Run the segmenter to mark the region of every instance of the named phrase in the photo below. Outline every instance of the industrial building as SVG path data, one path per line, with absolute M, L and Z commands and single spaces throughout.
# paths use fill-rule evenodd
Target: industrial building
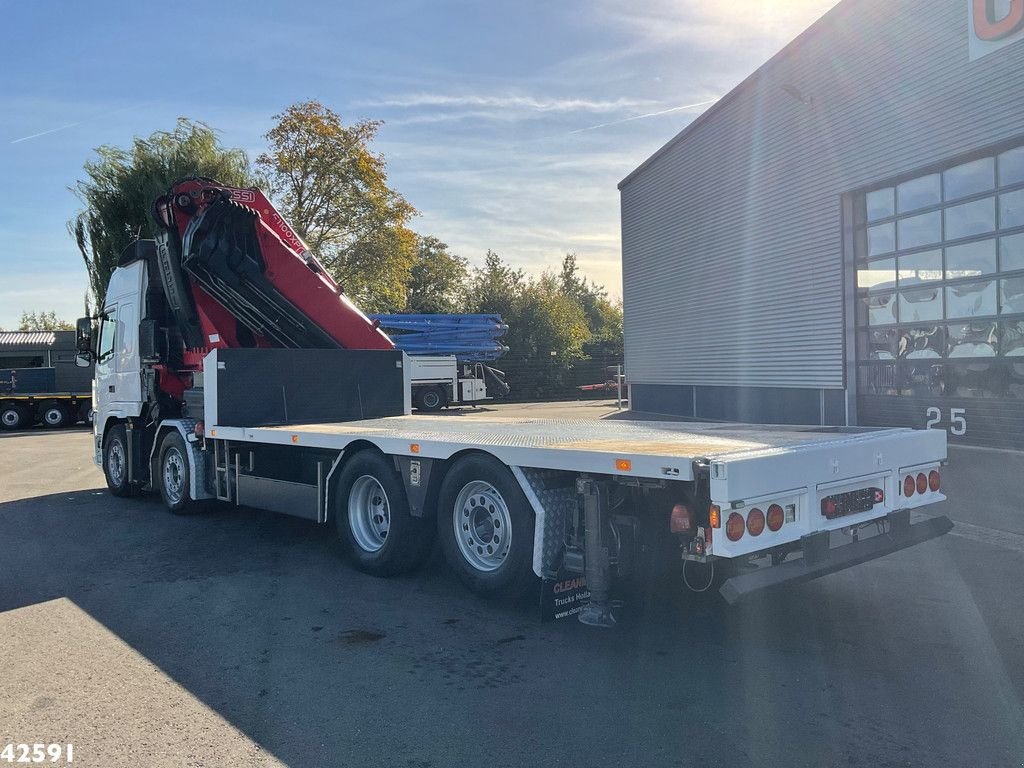
M 620 182 L 626 367 L 634 409 L 701 419 L 834 425 L 923 426 L 947 429 L 951 442 L 1024 449 L 1024 99 L 1018 77 L 1024 70 L 1024 0 L 844 0 Z

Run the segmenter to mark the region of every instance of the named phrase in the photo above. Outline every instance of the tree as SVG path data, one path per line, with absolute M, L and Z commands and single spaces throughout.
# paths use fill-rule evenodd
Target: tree
M 520 269 L 514 269 L 503 261 L 497 253 L 488 250 L 485 256 L 484 265 L 474 270 L 470 280 L 468 309 L 473 312 L 486 313 L 499 313 L 508 322 L 517 310 L 518 303 L 527 282 L 524 272 Z
M 412 313 L 457 313 L 465 307 L 468 276 L 467 259 L 450 252 L 447 245 L 434 236 L 420 236 L 415 262 L 410 271 L 406 300 L 405 311 Z
M 565 294 L 555 274 L 547 271 L 538 278 L 527 278 L 522 269 L 514 269 L 503 261 L 498 254 L 488 250 L 483 267 L 474 270 L 470 283 L 470 309 L 476 312 L 501 314 L 509 329 L 503 341 L 509 347 L 511 357 L 569 360 L 582 354 L 582 345 L 589 336 L 586 319 L 581 307 L 573 298 Z
M 346 291 L 369 310 L 398 310 L 406 305 L 405 293 L 409 272 L 417 257 L 416 237 L 406 225 L 417 212 L 399 193 L 388 186 L 385 159 L 369 148 L 382 122 L 365 120 L 346 126 L 339 115 L 314 99 L 292 105 L 274 117 L 276 124 L 266 135 L 269 150 L 258 157 L 255 164 L 266 181 L 269 192 L 293 227 Z
M 577 254 L 570 252 L 564 257 L 559 280 L 563 292 L 580 306 L 585 315 L 590 334 L 585 346 L 586 353 L 590 355 L 611 356 L 621 356 L 623 352 L 623 325 L 621 304 L 608 299 L 607 293 L 603 287 L 587 279 L 580 271 L 577 265 Z
M 20 320 L 18 328 L 19 331 L 41 331 L 70 330 L 74 329 L 74 325 L 68 321 L 58 318 L 54 311 L 49 311 L 31 312 L 23 311 Z
M 136 138 L 129 149 L 101 145 L 96 151 L 98 158 L 84 163 L 86 179 L 78 181 L 72 190 L 84 204 L 84 209 L 67 223 L 69 231 L 74 238 L 85 262 L 95 305 L 101 307 L 109 277 L 122 251 L 135 239 L 148 237 L 152 229 L 151 209 L 153 201 L 179 179 L 190 176 L 207 176 L 232 186 L 247 187 L 253 184 L 247 156 L 242 150 L 225 148 L 220 145 L 215 131 L 206 124 L 180 118 L 172 131 L 157 131 L 146 138 Z

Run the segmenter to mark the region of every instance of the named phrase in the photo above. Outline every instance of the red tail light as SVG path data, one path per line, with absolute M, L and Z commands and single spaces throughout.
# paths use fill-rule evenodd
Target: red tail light
M 751 536 L 758 536 L 763 532 L 765 525 L 765 514 L 758 508 L 753 508 L 747 516 L 746 526 L 748 531 Z
M 838 515 L 838 505 L 833 497 L 827 497 L 821 501 L 821 505 L 822 513 L 826 518 L 831 519 Z
M 767 517 L 767 525 L 770 531 L 775 532 L 781 529 L 784 522 L 784 510 L 779 504 L 773 504 L 768 508 Z
M 907 498 L 914 496 L 915 486 L 914 476 L 908 475 L 904 478 L 903 485 L 903 493 Z
M 726 524 L 726 534 L 729 540 L 734 542 L 738 541 L 742 538 L 745 528 L 745 522 L 743 518 L 739 513 L 734 512 L 729 515 Z
M 672 533 L 685 533 L 691 531 L 692 527 L 692 515 L 687 506 L 681 503 L 677 503 L 672 507 L 670 522 L 670 528 Z
M 930 470 L 928 477 L 928 487 L 933 492 L 938 492 L 940 488 L 940 473 L 936 470 Z
M 928 485 L 928 479 L 926 475 L 922 472 L 917 474 L 916 481 L 916 490 L 918 494 L 923 494 L 927 491 Z

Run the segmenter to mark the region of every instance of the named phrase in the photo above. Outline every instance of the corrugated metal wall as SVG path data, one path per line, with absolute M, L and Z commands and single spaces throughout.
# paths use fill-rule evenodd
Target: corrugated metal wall
M 626 368 L 632 383 L 833 388 L 844 387 L 843 265 L 840 199 L 844 193 L 1024 134 L 1024 99 L 1018 78 L 1024 70 L 1024 41 L 970 63 L 968 59 L 967 0 L 846 0 L 628 177 L 621 185 Z

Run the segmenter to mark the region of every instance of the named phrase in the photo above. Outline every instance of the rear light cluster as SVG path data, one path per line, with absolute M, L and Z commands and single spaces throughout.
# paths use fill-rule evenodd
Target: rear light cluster
M 759 507 L 753 507 L 745 515 L 737 511 L 730 512 L 725 523 L 725 530 L 727 538 L 734 542 L 739 541 L 746 533 L 752 537 L 760 536 L 766 528 L 772 532 L 777 532 L 782 528 L 785 522 L 795 520 L 795 505 L 789 505 L 789 514 L 780 504 L 774 503 L 767 506 L 766 510 Z M 721 508 L 717 505 L 712 505 L 709 518 L 711 528 L 721 528 Z
M 885 502 L 885 493 L 881 488 L 869 487 L 850 491 L 846 491 L 826 497 L 821 500 L 821 515 L 830 520 L 871 510 L 877 505 Z
M 923 472 L 919 472 L 915 475 L 911 474 L 906 475 L 903 480 L 903 495 L 909 498 L 917 494 L 924 494 L 930 492 L 934 493 L 939 491 L 941 486 L 941 479 L 940 474 L 937 470 L 933 469 L 927 475 Z

